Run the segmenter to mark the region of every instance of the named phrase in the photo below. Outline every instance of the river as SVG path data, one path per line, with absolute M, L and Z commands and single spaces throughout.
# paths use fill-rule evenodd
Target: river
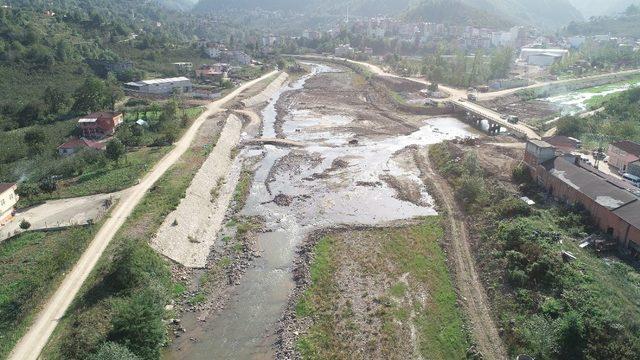
M 384 139 L 361 139 L 356 145 L 351 141 L 353 134 L 343 129 L 356 119 L 342 114 L 319 115 L 302 107 L 291 108 L 285 116 L 282 131 L 288 139 L 304 142 L 306 146 L 300 149 L 282 148 L 269 145 L 245 149 L 239 156 L 246 157 L 262 155 L 245 208 L 241 211 L 241 215 L 262 217 L 265 221 L 266 231 L 258 236 L 257 245 L 263 256 L 256 259 L 233 291 L 227 306 L 201 326 L 197 333 L 198 341 L 170 355 L 170 359 L 274 359 L 275 328 L 294 286 L 291 274 L 296 248 L 312 231 L 338 225 L 383 225 L 394 221 L 436 214 L 432 199 L 420 178 L 416 167 L 411 165 L 412 160 L 401 157 L 401 150 L 412 145 L 422 146 L 453 138 L 474 136 L 473 129 L 456 119 L 448 117 L 424 119 L 417 131 L 407 135 L 391 136 Z M 313 71 L 277 93 L 262 112 L 264 138 L 276 137 L 276 104 L 284 92 L 304 90 L 305 84 L 310 78 L 337 71 L 329 66 L 312 64 Z M 417 196 L 411 201 L 400 200 L 396 188 L 381 180 L 390 177 L 412 189 L 416 189 Z M 287 205 L 277 204 L 273 201 L 276 196 L 285 196 Z

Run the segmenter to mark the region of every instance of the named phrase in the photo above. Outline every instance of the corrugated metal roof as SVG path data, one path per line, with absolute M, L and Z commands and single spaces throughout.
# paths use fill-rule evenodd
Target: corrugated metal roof
M 593 200 L 597 203 L 611 210 L 617 209 L 637 199 L 633 194 L 616 186 L 605 179 L 585 169 L 562 157 L 558 157 L 544 163 L 543 166 L 548 170 L 550 174 Z
M 190 81 L 190 79 L 185 77 L 175 77 L 171 78 L 153 79 L 148 80 L 144 80 L 136 82 L 131 82 L 124 85 L 133 86 L 140 86 L 149 85 L 162 84 L 180 82 L 186 81 Z
M 637 200 L 624 206 L 614 211 L 615 214 L 628 223 L 635 227 L 640 229 L 640 201 Z

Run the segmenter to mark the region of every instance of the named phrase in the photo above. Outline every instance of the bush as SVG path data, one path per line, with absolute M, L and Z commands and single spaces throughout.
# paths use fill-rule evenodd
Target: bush
M 89 357 L 88 360 L 137 360 L 140 358 L 135 355 L 127 348 L 119 344 L 111 342 L 105 342 L 100 348 L 97 353 Z
M 16 192 L 20 197 L 22 197 L 26 198 L 38 195 L 41 191 L 38 185 L 37 185 L 33 183 L 23 182 L 18 185 Z
M 527 165 L 523 163 L 522 163 L 518 165 L 512 170 L 512 180 L 517 184 L 528 184 L 532 182 L 533 180 L 531 176 L 531 174 Z
M 109 335 L 110 340 L 124 345 L 136 355 L 143 359 L 158 359 L 160 356 L 160 348 L 164 342 L 165 336 L 165 329 L 162 319 L 164 311 L 164 304 L 158 300 L 157 294 L 150 290 L 136 294 L 131 298 L 116 307 L 114 316 L 112 320 L 112 330 Z
M 500 202 L 496 207 L 496 212 L 498 217 L 503 219 L 507 218 L 511 218 L 519 216 L 527 216 L 531 214 L 531 207 L 520 199 L 514 197 L 510 197 Z
M 25 219 L 24 219 L 20 222 L 19 226 L 21 229 L 26 230 L 30 228 L 31 227 L 31 223 Z

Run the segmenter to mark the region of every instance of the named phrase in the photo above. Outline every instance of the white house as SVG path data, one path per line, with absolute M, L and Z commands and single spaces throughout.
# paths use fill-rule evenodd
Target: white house
M 15 206 L 19 199 L 19 197 L 16 193 L 17 188 L 17 184 L 13 183 L 0 183 L 0 225 L 1 225 L 9 221 L 13 216 L 15 210 Z
M 344 57 L 346 58 L 351 57 L 355 54 L 355 50 L 348 44 L 342 44 L 335 48 L 334 54 L 338 57 Z

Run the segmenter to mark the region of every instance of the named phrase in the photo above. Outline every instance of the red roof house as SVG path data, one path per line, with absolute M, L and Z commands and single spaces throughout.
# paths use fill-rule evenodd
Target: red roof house
M 106 146 L 102 143 L 82 138 L 82 139 L 73 138 L 58 147 L 58 152 L 60 156 L 68 156 L 73 154 L 80 150 L 85 148 L 89 148 L 97 150 L 104 150 Z
M 610 165 L 616 168 L 621 172 L 627 172 L 629 164 L 634 162 L 640 159 L 640 144 L 630 141 L 626 140 L 613 143 L 609 147 L 607 154 L 609 157 L 609 165 Z
M 114 134 L 115 130 L 123 121 L 123 114 L 118 112 L 96 112 L 83 117 L 78 120 L 78 126 L 82 131 L 83 137 L 90 138 L 100 138 Z

